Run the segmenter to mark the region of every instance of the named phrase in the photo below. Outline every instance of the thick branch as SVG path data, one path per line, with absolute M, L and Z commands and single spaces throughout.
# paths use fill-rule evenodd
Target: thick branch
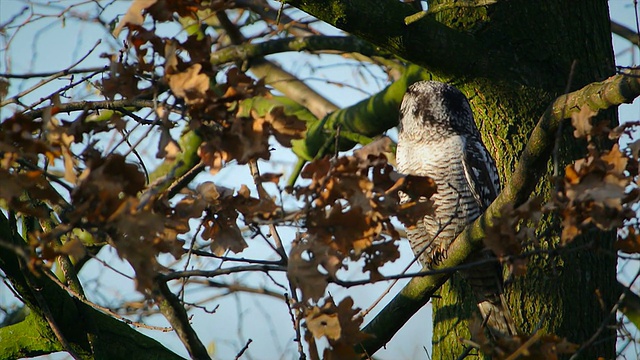
M 332 141 L 335 131 L 338 127 L 343 131 L 360 134 L 367 136 L 375 136 L 397 125 L 398 109 L 406 88 L 414 82 L 428 78 L 428 73 L 423 69 L 414 65 L 408 65 L 404 73 L 400 79 L 378 93 L 351 106 L 334 112 L 316 124 L 309 125 L 305 139 L 294 141 L 294 152 L 303 159 L 310 160 L 318 156 L 319 151 L 327 141 Z M 353 142 L 340 142 L 340 150 L 347 150 L 353 147 Z
M 228 62 L 249 60 L 258 58 L 273 54 L 292 51 L 325 51 L 330 50 L 344 52 L 357 52 L 368 56 L 379 55 L 381 50 L 358 38 L 350 36 L 325 36 L 317 35 L 319 36 L 295 37 L 271 40 L 260 43 L 248 43 L 224 48 L 211 54 L 210 61 L 213 65 L 223 64 Z
M 640 72 L 636 71 L 629 76 L 617 75 L 602 82 L 593 83 L 577 91 L 558 97 L 549 107 L 536 126 L 523 152 L 515 170 L 504 189 L 483 215 L 461 233 L 448 249 L 448 257 L 437 268 L 455 267 L 459 265 L 477 248 L 481 246 L 485 228 L 499 216 L 500 209 L 507 203 L 520 204 L 528 199 L 542 175 L 546 173 L 547 163 L 551 154 L 558 127 L 562 121 L 585 106 L 589 106 L 593 110 L 602 110 L 625 103 L 630 103 L 640 95 Z M 434 293 L 447 279 L 448 274 L 413 279 L 365 328 L 365 332 L 375 336 L 371 339 L 364 342 L 359 350 L 371 354 L 375 353 L 379 348 L 385 345 L 410 317 L 426 303 Z
M 367 0 L 344 1 L 340 0 L 315 0 L 311 1 L 291 0 L 288 3 L 338 28 L 367 41 L 416 64 L 426 67 L 436 74 L 458 75 L 464 77 L 483 77 L 501 79 L 521 79 L 520 74 L 527 73 L 520 68 L 514 69 L 515 60 L 512 54 L 497 51 L 486 47 L 485 42 L 476 40 L 472 35 L 452 29 L 438 22 L 434 18 L 427 16 L 408 25 L 405 24 L 405 18 L 417 12 L 414 8 L 402 2 L 394 0 L 381 0 L 374 2 Z

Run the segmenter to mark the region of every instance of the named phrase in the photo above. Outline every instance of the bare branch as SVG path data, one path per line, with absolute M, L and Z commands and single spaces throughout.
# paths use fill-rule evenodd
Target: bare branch
M 51 72 L 30 73 L 24 74 L 0 73 L 0 77 L 9 78 L 24 79 L 28 79 L 40 77 L 49 77 L 58 74 L 62 73 L 62 76 L 66 75 L 87 73 L 96 72 L 104 72 L 110 69 L 107 65 L 102 67 L 97 67 L 77 69 L 64 69 L 59 71 Z
M 314 51 L 333 50 L 343 52 L 357 52 L 367 56 L 380 55 L 379 49 L 374 48 L 370 44 L 352 36 L 323 36 L 319 35 L 299 38 L 295 37 L 272 40 L 256 44 L 250 43 L 228 47 L 211 54 L 210 61 L 213 65 L 217 65 L 235 61 L 244 61 L 263 57 L 272 54 L 293 51 Z
M 198 337 L 195 331 L 191 326 L 187 312 L 177 296 L 169 289 L 166 282 L 160 278 L 155 281 L 154 295 L 161 312 L 170 323 L 192 358 L 205 360 L 210 358 L 206 348 Z
M 611 29 L 612 33 L 621 37 L 627 40 L 633 44 L 640 48 L 640 35 L 635 31 L 623 25 L 612 20 L 611 23 Z
M 124 112 L 129 112 L 126 108 L 133 108 L 140 109 L 154 106 L 154 102 L 151 100 L 123 99 L 119 100 L 93 101 L 87 101 L 71 102 L 58 105 L 59 112 L 66 113 L 77 111 L 98 110 L 112 110 Z M 30 118 L 35 119 L 42 117 L 45 110 L 45 108 L 40 108 L 25 113 L 24 115 Z M 153 121 L 145 121 L 141 119 L 135 119 L 139 121 L 144 121 L 143 125 L 149 125 L 153 123 Z
M 240 359 L 241 356 L 248 350 L 249 346 L 252 342 L 253 341 L 252 339 L 248 339 L 248 340 L 244 346 L 238 353 L 235 358 L 236 360 Z
M 86 59 L 97 47 L 101 42 L 99 39 L 90 50 L 81 58 L 73 64 L 66 69 L 52 75 L 46 79 L 42 80 L 35 85 L 28 89 L 23 91 L 16 95 L 4 101 L 0 102 L 0 107 L 4 106 L 11 103 L 17 103 L 20 97 L 24 96 L 29 93 L 30 93 L 48 83 L 60 77 L 67 75 L 67 71 L 72 69 Z M 105 71 L 106 69 L 101 68 L 93 72 L 95 73 Z
M 338 110 L 337 106 L 326 99 L 292 74 L 286 71 L 271 61 L 264 59 L 255 59 L 251 64 L 250 70 L 257 76 L 265 78 L 265 82 L 270 84 L 280 91 L 287 97 L 295 101 L 309 109 L 316 117 L 321 118 L 332 112 Z M 227 32 L 229 36 L 234 44 L 241 44 L 245 42 L 245 38 L 238 29 L 228 18 L 225 13 L 221 11 L 217 15 L 217 19 Z
M 198 270 L 176 271 L 165 275 L 161 275 L 160 278 L 165 281 L 195 276 L 206 277 L 214 277 L 222 275 L 226 275 L 234 273 L 255 271 L 258 272 L 281 271 L 287 271 L 286 266 L 278 265 L 247 265 L 245 266 L 237 266 L 230 268 L 225 268 L 214 270 Z

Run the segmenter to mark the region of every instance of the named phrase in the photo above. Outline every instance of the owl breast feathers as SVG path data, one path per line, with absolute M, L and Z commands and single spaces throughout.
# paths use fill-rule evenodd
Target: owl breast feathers
M 396 158 L 398 170 L 402 174 L 431 177 L 437 185 L 437 193 L 432 196 L 435 208 L 434 215 L 425 215 L 415 228 L 406 231 L 413 250 L 423 265 L 433 267 L 446 257 L 449 246 L 466 226 L 480 216 L 497 196 L 500 190 L 500 184 L 495 162 L 484 145 L 475 123 L 468 100 L 460 91 L 449 85 L 434 81 L 423 81 L 411 85 L 404 96 L 400 109 L 399 130 Z M 508 314 L 496 314 L 503 304 L 501 267 L 495 262 L 462 273 L 467 279 L 474 290 L 482 315 L 489 318 L 488 326 L 497 328 L 499 332 L 515 334 L 515 330 Z M 483 250 L 471 256 L 468 261 L 495 256 L 488 250 Z M 505 324 L 491 323 L 499 317 L 509 317 Z M 407 194 L 400 193 L 401 202 L 420 199 L 410 199 Z

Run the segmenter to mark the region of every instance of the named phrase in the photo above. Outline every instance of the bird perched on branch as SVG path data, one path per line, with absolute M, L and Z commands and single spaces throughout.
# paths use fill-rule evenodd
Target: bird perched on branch
M 482 141 L 467 98 L 457 89 L 449 85 L 434 81 L 421 81 L 410 86 L 405 94 L 400 108 L 399 131 L 396 158 L 398 170 L 401 174 L 432 177 L 437 186 L 437 192 L 431 197 L 435 210 L 432 214 L 427 214 L 411 229 L 407 229 L 407 235 L 413 250 L 423 265 L 431 268 L 446 258 L 449 246 L 465 227 L 481 215 L 497 196 L 500 190 L 500 183 L 495 163 Z M 490 262 L 460 272 L 472 287 L 480 311 L 491 333 L 515 335 L 516 329 L 504 300 L 502 273 L 500 263 Z M 483 249 L 471 255 L 467 262 L 496 256 L 488 249 Z M 412 199 L 411 195 L 400 192 L 401 202 L 416 201 L 421 199 Z

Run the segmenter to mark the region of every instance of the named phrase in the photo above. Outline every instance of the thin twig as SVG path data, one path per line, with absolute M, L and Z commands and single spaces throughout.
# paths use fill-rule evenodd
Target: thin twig
M 114 312 L 108 308 L 99 305 L 92 302 L 88 300 L 83 296 L 62 283 L 59 279 L 49 272 L 47 270 L 42 272 L 59 286 L 70 294 L 75 298 L 85 304 L 91 307 L 117 319 L 129 325 L 137 327 L 151 330 L 155 330 L 163 332 L 169 332 L 174 330 L 170 327 L 162 327 L 149 325 L 139 322 L 133 321 Z
M 286 267 L 281 265 L 248 265 L 246 266 L 238 266 L 230 268 L 223 268 L 215 270 L 198 270 L 176 271 L 164 275 L 160 275 L 160 278 L 165 281 L 195 276 L 206 277 L 214 277 L 222 275 L 227 275 L 235 273 L 256 271 L 260 272 L 277 271 L 286 271 Z
M 4 73 L 0 73 L 0 77 L 8 78 L 25 79 L 29 79 L 39 77 L 46 77 L 53 76 L 60 73 L 63 73 L 62 76 L 66 75 L 87 73 L 99 71 L 102 72 L 109 70 L 109 66 L 103 66 L 101 67 L 97 67 L 78 69 L 74 70 L 70 68 L 58 71 L 46 72 L 34 73 L 20 74 Z
M 241 356 L 248 350 L 249 346 L 252 342 L 253 341 L 252 339 L 248 339 L 248 340 L 244 346 L 238 353 L 235 358 L 236 360 L 240 359 Z
M 15 103 L 22 97 L 28 94 L 50 82 L 56 79 L 68 74 L 67 71 L 73 68 L 86 59 L 97 47 L 101 42 L 100 38 L 89 51 L 80 59 L 65 70 L 56 73 L 47 78 L 42 80 L 33 86 L 4 101 L 0 102 L 0 108 L 8 104 Z M 104 68 L 100 68 L 99 70 L 92 72 L 95 74 L 104 71 Z
M 294 340 L 298 346 L 299 359 L 301 360 L 306 359 L 306 357 L 302 343 L 302 339 L 300 327 L 300 322 L 297 315 L 300 310 L 295 310 L 292 306 L 290 296 L 285 292 L 285 302 L 288 308 L 293 327 L 296 334 L 296 338 Z M 295 291 L 295 290 L 292 286 L 292 290 Z M 297 302 L 297 298 L 295 301 Z

